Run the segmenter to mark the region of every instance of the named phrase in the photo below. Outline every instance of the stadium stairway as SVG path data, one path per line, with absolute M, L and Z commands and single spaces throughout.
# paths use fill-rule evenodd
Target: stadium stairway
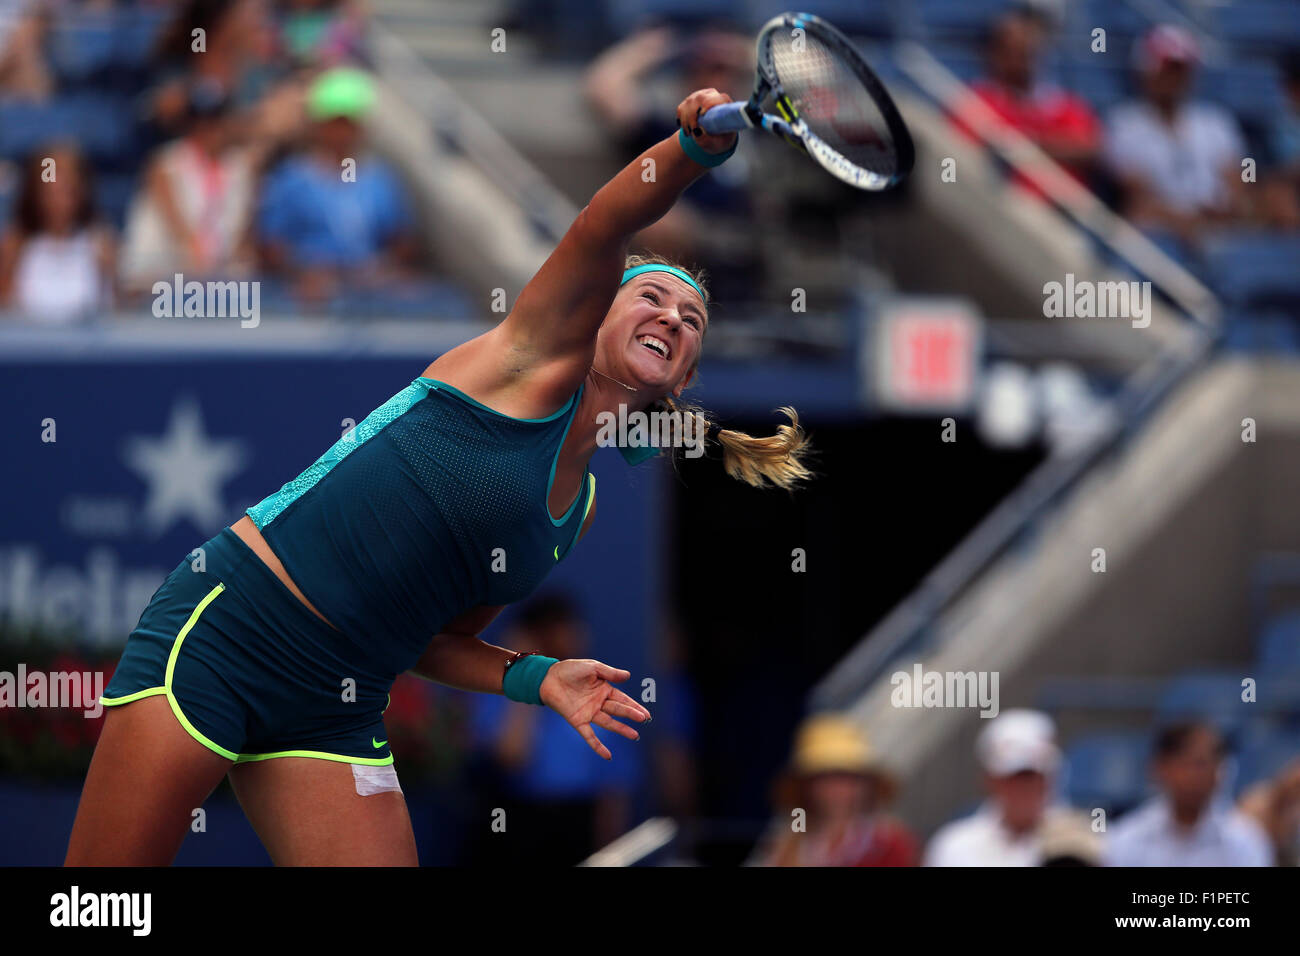
M 383 83 L 381 108 L 374 111 L 371 132 L 377 147 L 397 164 L 418 198 L 432 253 L 444 270 L 475 290 L 477 302 L 488 303 L 495 289 L 503 288 L 511 301 L 540 266 L 579 209 L 559 194 L 545 177 L 497 135 L 491 125 L 455 92 L 419 51 L 440 37 L 440 57 L 459 49 L 463 58 L 446 62 L 469 62 L 470 28 L 458 30 L 436 14 L 466 4 L 413 2 L 384 2 L 375 13 L 368 47 L 374 68 Z M 486 35 L 479 49 L 486 50 Z
M 887 661 L 851 708 L 904 781 L 899 806 L 913 825 L 930 830 L 979 794 L 979 772 L 973 754 L 973 740 L 984 724 L 976 708 L 909 709 L 892 706 L 890 674 L 920 664 L 926 672 L 998 672 L 1000 709 L 1041 704 L 1041 690 L 1058 675 L 1144 682 L 1152 689 L 1138 700 L 1138 713 L 1117 705 L 1108 720 L 1086 712 L 1064 715 L 1059 726 L 1063 740 L 1119 728 L 1149 727 L 1161 712 L 1185 711 L 1189 694 L 1204 701 L 1209 683 L 1234 673 L 1257 676 L 1261 700 L 1269 693 L 1269 681 L 1290 686 L 1289 675 L 1256 668 L 1250 601 L 1251 558 L 1261 551 L 1296 551 L 1300 527 L 1291 504 L 1300 471 L 1300 363 L 1231 357 L 1205 367 L 1177 389 L 1136 436 L 1090 472 L 1076 491 L 979 576 L 932 624 L 926 647 Z M 1163 680 L 1190 667 L 1220 672 L 1167 685 Z M 1245 418 L 1254 419 L 1258 440 L 1242 441 Z M 1105 549 L 1105 571 L 1094 571 L 1097 547 Z M 1248 758 L 1264 764 L 1273 758 L 1261 747 Z

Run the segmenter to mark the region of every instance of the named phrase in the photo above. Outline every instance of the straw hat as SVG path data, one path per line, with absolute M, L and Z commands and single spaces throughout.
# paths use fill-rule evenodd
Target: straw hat
M 887 800 L 896 792 L 897 784 L 893 777 L 880 763 L 866 735 L 856 722 L 841 714 L 823 713 L 811 716 L 802 723 L 797 733 L 790 768 L 791 775 L 804 778 L 827 773 L 845 773 L 874 778 L 881 790 L 881 798 Z

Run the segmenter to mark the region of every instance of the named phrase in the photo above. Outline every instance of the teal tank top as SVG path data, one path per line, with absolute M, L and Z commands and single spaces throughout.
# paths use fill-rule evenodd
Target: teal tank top
M 595 477 L 587 468 L 577 498 L 560 518 L 552 518 L 547 504 L 560 451 L 582 397 L 582 385 L 560 410 L 542 419 L 518 419 L 496 412 L 443 382 L 421 376 L 366 417 L 297 477 L 246 511 L 307 599 L 332 623 L 396 675 L 410 668 L 447 623 L 477 605 L 505 605 L 527 597 L 575 544 L 594 497 Z

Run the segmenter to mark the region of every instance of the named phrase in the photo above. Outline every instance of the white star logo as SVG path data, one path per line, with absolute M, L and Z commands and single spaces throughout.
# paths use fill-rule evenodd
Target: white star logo
M 123 461 L 148 484 L 147 500 L 141 518 L 157 538 L 175 522 L 186 518 L 202 533 L 209 533 L 222 527 L 225 511 L 221 490 L 224 482 L 244 468 L 249 457 L 245 443 L 237 440 L 212 441 L 205 435 L 199 403 L 188 395 L 173 403 L 166 431 L 160 438 L 130 437 L 123 443 Z

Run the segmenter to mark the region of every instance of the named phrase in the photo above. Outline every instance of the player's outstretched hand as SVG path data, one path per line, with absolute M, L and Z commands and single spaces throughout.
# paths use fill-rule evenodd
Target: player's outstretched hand
M 541 701 L 562 716 L 570 723 L 598 755 L 607 760 L 612 759 L 610 751 L 595 735 L 592 724 L 617 733 L 631 740 L 639 739 L 638 732 L 615 718 L 619 717 L 640 722 L 650 721 L 651 715 L 647 710 L 626 694 L 612 686 L 612 682 L 621 682 L 630 679 L 630 672 L 614 668 L 595 660 L 571 659 L 560 661 L 550 667 L 539 690 Z

